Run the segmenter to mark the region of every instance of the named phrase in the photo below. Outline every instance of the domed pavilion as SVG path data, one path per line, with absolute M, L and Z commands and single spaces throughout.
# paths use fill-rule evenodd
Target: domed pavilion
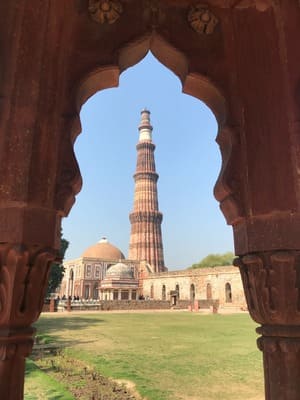
M 105 278 L 101 281 L 100 288 L 100 300 L 137 300 L 138 280 L 135 276 L 135 272 L 133 267 L 122 262 L 120 262 L 108 268 Z

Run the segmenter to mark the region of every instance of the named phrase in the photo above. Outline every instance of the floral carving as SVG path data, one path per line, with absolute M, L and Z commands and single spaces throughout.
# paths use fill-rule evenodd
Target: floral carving
M 113 24 L 119 18 L 123 11 L 123 7 L 120 1 L 116 0 L 89 0 L 89 11 L 92 18 L 97 22 L 102 24 L 104 23 Z
M 48 274 L 51 263 L 56 257 L 56 251 L 53 249 L 39 247 L 34 245 L 30 246 L 26 246 L 22 244 L 15 244 L 1 243 L 0 248 L 0 360 L 0 392 L 6 394 L 5 399 L 19 399 L 23 398 L 23 381 L 25 362 L 25 358 L 30 354 L 33 343 L 33 336 L 35 329 L 30 326 L 38 317 L 42 309 L 45 291 L 48 280 Z
M 188 20 L 192 28 L 197 32 L 201 34 L 211 34 L 214 32 L 215 28 L 218 23 L 217 17 L 211 12 L 207 6 L 202 4 L 196 5 L 191 7 L 188 14 Z
M 18 329 L 22 327 L 27 327 L 37 319 L 41 311 L 43 305 L 44 295 L 47 283 L 48 273 L 51 263 L 56 258 L 56 251 L 48 249 L 29 248 L 19 245 L 10 245 L 0 244 L 0 254 L 1 258 L 0 265 L 0 326 L 10 326 L 10 329 Z

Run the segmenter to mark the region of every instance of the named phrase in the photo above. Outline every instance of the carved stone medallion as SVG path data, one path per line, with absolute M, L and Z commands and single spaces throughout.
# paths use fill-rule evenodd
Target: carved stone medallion
M 197 32 L 201 34 L 212 34 L 215 28 L 218 23 L 217 17 L 211 12 L 207 6 L 202 4 L 191 6 L 188 15 L 188 20 L 192 28 Z
M 92 18 L 97 22 L 102 24 L 104 23 L 113 24 L 119 18 L 123 11 L 123 7 L 120 1 L 116 0 L 89 0 L 89 12 Z

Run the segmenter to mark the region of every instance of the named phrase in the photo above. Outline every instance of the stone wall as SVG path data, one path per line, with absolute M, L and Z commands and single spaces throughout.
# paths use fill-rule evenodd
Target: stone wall
M 143 281 L 143 296 L 158 300 L 162 300 L 163 296 L 163 286 L 165 286 L 166 300 L 170 300 L 171 292 L 176 290 L 177 284 L 179 288 L 179 299 L 191 301 L 192 297 L 192 285 L 194 285 L 195 291 L 195 300 L 209 300 L 214 299 L 219 300 L 220 305 L 232 304 L 241 307 L 245 306 L 246 302 L 245 300 L 241 278 L 238 268 L 232 266 L 224 267 L 205 268 L 158 273 L 152 274 L 146 277 Z M 226 297 L 226 285 L 229 285 L 231 292 L 231 302 Z M 208 294 L 208 285 L 210 285 L 211 291 L 211 298 Z
M 155 310 L 166 309 L 170 309 L 171 305 L 169 301 L 141 300 L 116 300 L 112 301 L 75 301 L 71 303 L 71 311 L 102 310 L 144 310 L 151 309 Z M 61 301 L 58 306 L 58 310 L 67 310 L 67 301 Z M 180 308 L 188 308 L 188 306 L 183 302 Z

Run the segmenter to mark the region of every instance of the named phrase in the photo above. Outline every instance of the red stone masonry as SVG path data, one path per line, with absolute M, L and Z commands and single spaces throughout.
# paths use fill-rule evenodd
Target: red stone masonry
M 150 112 L 144 109 L 141 113 L 141 122 L 139 126 L 140 136 L 137 146 L 137 160 L 136 171 L 134 175 L 135 183 L 134 205 L 132 213 L 130 214 L 131 232 L 129 250 L 129 259 L 134 259 L 148 262 L 152 267 L 155 272 L 165 271 L 161 230 L 162 214 L 158 209 L 157 182 L 158 178 L 158 174 L 156 173 L 154 155 L 155 146 L 152 142 L 152 127 L 150 123 Z

